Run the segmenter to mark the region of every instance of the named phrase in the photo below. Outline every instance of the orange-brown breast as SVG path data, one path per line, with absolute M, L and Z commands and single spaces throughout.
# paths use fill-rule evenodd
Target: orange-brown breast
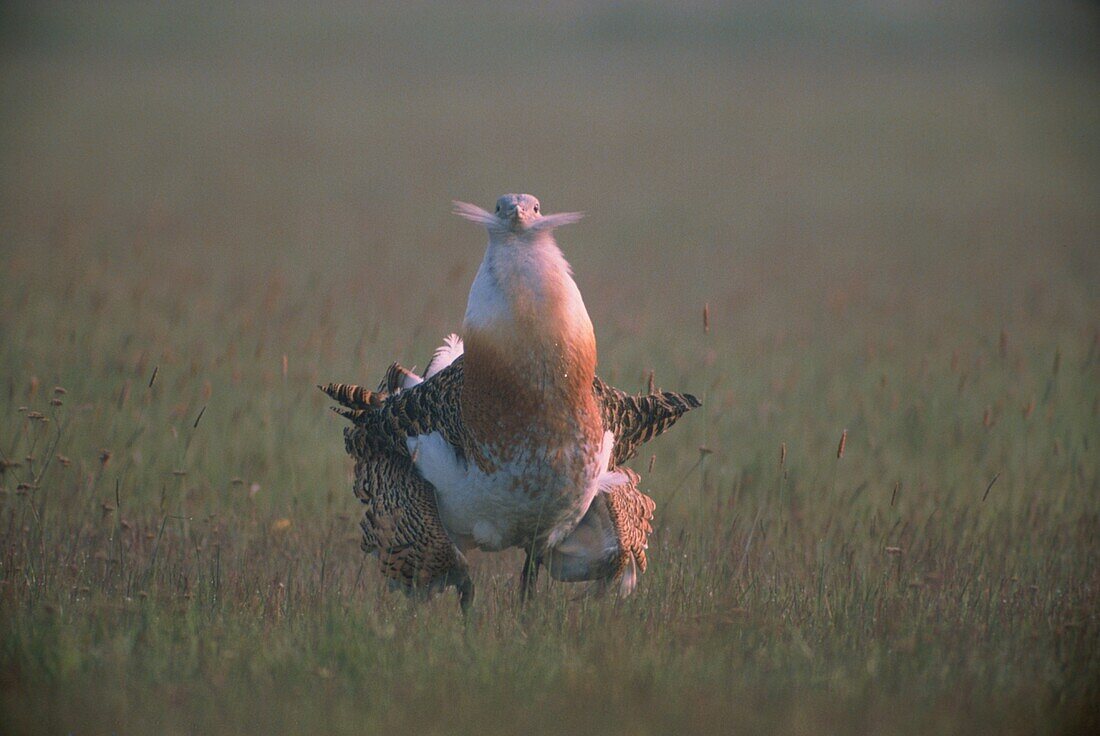
M 537 446 L 551 452 L 580 443 L 596 448 L 602 433 L 602 419 L 591 388 L 595 367 L 595 340 L 571 339 L 561 335 L 551 337 L 535 332 L 523 335 L 520 329 L 506 337 L 496 332 L 469 330 L 465 337 L 465 375 L 461 402 L 463 421 L 480 450 L 473 457 L 484 472 L 493 472 L 497 465 Z

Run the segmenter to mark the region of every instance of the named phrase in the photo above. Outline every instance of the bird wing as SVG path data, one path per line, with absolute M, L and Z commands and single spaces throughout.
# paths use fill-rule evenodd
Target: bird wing
M 441 590 L 452 584 L 458 588 L 463 608 L 467 607 L 473 591 L 465 558 L 450 540 L 439 516 L 433 487 L 416 471 L 411 457 L 393 451 L 386 440 L 359 427 L 345 428 L 345 442 L 348 453 L 355 459 L 354 493 L 366 507 L 360 525 L 363 532 L 362 548 L 368 553 L 376 554 L 384 577 L 407 590 Z
M 647 567 L 646 553 L 655 504 L 653 500 L 638 489 L 639 476 L 628 468 L 620 467 L 608 471 L 601 479 L 600 488 L 588 510 L 575 529 L 550 550 L 543 559 L 552 577 L 565 582 L 594 581 L 593 592 L 601 594 L 611 590 L 621 597 L 629 595 L 635 588 L 638 577 Z
M 407 391 L 401 389 L 408 372 L 395 362 L 388 370 L 377 392 L 347 384 L 328 384 L 319 388 L 342 405 L 335 410 L 354 422 L 344 432 L 346 450 L 355 462 L 353 491 L 365 507 L 360 525 L 363 532 L 362 549 L 377 556 L 383 576 L 406 591 L 437 591 L 453 585 L 458 588 L 463 609 L 468 607 L 474 593 L 465 558 L 449 538 L 439 516 L 434 489 L 417 470 L 401 437 L 423 421 L 434 426 L 448 424 L 441 415 L 428 415 L 428 407 L 435 406 L 445 414 L 447 404 L 458 397 L 446 376 L 439 378 L 414 402 L 395 400 Z
M 614 575 L 616 578 L 621 576 L 631 561 L 636 564 L 639 572 L 645 572 L 647 565 L 646 550 L 648 546 L 648 539 L 653 530 L 651 524 L 656 504 L 653 499 L 638 489 L 640 478 L 637 473 L 628 468 L 620 467 L 615 470 L 624 476 L 624 481 L 616 484 L 600 495 L 608 507 L 609 514 L 619 542 L 620 556 Z
M 671 392 L 661 392 L 642 395 L 631 395 L 607 384 L 597 376 L 594 380 L 593 388 L 601 409 L 605 429 L 613 432 L 616 440 L 611 459 L 612 466 L 620 465 L 634 456 L 640 446 L 669 429 L 683 414 L 702 405 L 694 395 Z

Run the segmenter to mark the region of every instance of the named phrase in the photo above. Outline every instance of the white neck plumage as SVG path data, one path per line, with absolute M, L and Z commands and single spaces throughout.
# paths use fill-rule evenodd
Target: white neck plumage
M 593 327 L 569 266 L 549 230 L 519 233 L 492 233 L 485 255 L 470 292 L 464 324 L 468 365 L 472 357 L 476 362 L 478 345 L 491 350 L 494 359 L 504 359 L 534 380 L 572 383 L 564 373 L 570 370 L 579 371 L 590 381 L 595 368 L 596 357 Z

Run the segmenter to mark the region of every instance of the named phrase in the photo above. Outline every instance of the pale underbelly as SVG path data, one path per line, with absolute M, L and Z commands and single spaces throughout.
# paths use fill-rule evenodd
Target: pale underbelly
M 409 446 L 418 469 L 435 488 L 441 519 L 452 539 L 462 549 L 477 548 L 489 551 L 534 544 L 551 547 L 574 529 L 587 510 L 598 488 L 598 479 L 606 470 L 614 437 L 607 432 L 600 446 L 571 448 L 551 462 L 537 456 L 518 459 L 489 474 L 484 473 L 474 464 L 459 460 L 453 449 L 440 435 L 434 433 L 409 439 Z

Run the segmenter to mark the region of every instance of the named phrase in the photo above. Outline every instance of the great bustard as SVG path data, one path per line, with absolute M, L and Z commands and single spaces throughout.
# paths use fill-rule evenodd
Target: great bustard
M 527 194 L 507 194 L 498 199 L 495 215 L 467 203 L 455 203 L 455 213 L 486 226 L 490 240 L 469 296 L 462 337 L 449 336 L 421 378 L 394 363 L 376 393 L 342 383 L 321 387 L 344 407 L 337 410 L 354 423 L 345 432 L 346 448 L 355 460 L 355 493 L 367 507 L 363 521 L 364 549 L 378 555 L 385 576 L 408 588 L 432 591 L 455 584 L 465 609 L 474 594 L 463 552 L 472 548 L 492 551 L 521 546 L 528 554 L 521 581 L 524 596 L 530 591 L 541 563 L 560 581 L 597 581 L 598 587 L 629 595 L 646 565 L 645 550 L 655 503 L 638 489 L 638 475 L 622 465 L 642 443 L 663 432 L 685 412 L 700 405 L 693 396 L 667 392 L 633 397 L 605 384 L 595 375 L 596 347 L 592 325 L 570 269 L 554 239 L 553 228 L 580 219 L 577 213 L 542 215 L 538 200 Z

